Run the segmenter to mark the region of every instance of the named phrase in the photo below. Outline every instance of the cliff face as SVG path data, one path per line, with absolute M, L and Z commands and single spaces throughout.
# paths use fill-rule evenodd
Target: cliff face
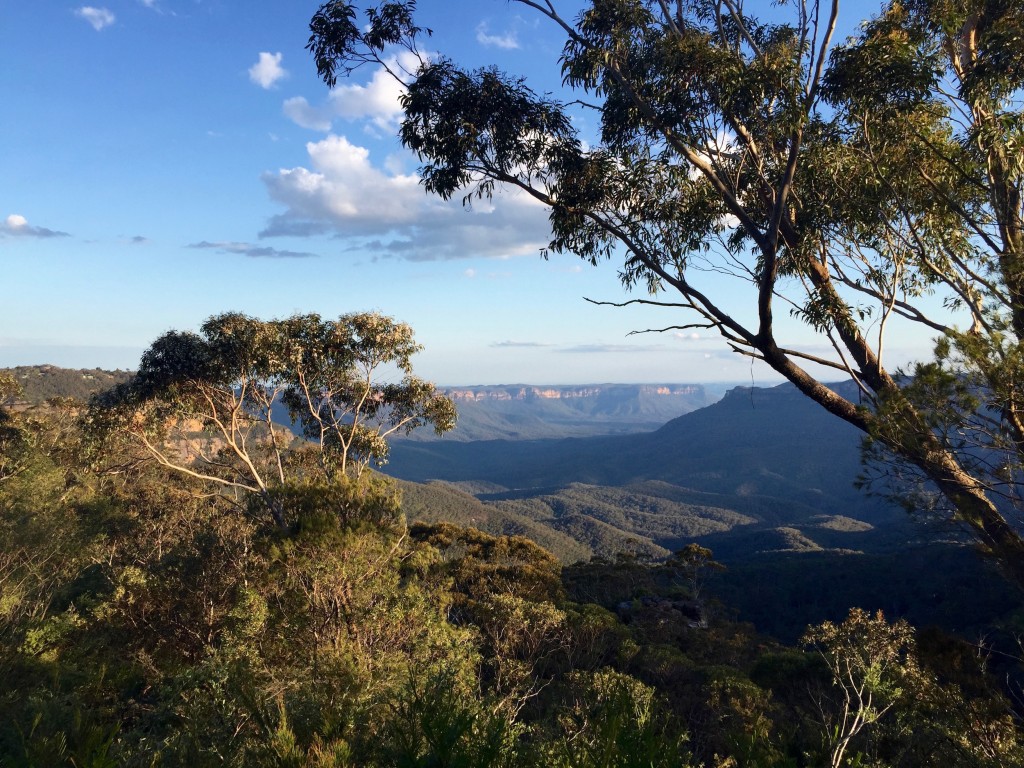
M 698 385 L 665 384 L 661 385 L 614 385 L 563 386 L 529 386 L 525 385 L 503 386 L 480 386 L 444 389 L 444 394 L 457 402 L 522 401 L 534 399 L 556 400 L 563 399 L 590 398 L 612 395 L 617 395 L 624 398 L 646 396 L 705 398 L 704 388 Z
M 702 386 L 694 384 L 605 384 L 568 386 L 562 385 L 512 385 L 451 387 L 441 391 L 455 402 L 459 413 L 458 425 L 453 433 L 445 436 L 445 440 L 528 439 L 574 437 L 653 431 L 672 419 L 707 405 L 711 400 Z M 434 435 L 421 432 L 413 435 L 413 439 L 433 439 Z

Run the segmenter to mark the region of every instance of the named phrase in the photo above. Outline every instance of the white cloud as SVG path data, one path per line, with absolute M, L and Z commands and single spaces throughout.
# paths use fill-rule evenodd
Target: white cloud
M 313 170 L 302 167 L 281 170 L 276 174 L 265 174 L 264 179 L 274 199 L 288 206 L 288 212 L 275 217 L 265 233 L 269 235 L 322 232 L 333 229 L 360 234 L 381 234 L 391 227 L 407 224 L 414 220 L 418 206 L 413 199 L 423 194 L 414 175 L 386 175 L 372 166 L 367 149 L 351 144 L 345 137 L 330 135 L 322 141 L 306 144 Z
M 673 351 L 660 344 L 637 345 L 598 343 L 584 344 L 562 348 L 559 352 L 574 354 L 641 353 L 655 352 L 659 353 Z
M 287 71 L 280 66 L 284 54 L 279 53 L 260 52 L 258 62 L 248 69 L 249 80 L 265 89 L 270 89 L 280 80 L 288 75 Z
M 64 237 L 69 236 L 68 233 L 54 230 L 43 227 L 34 226 L 30 225 L 25 217 L 19 214 L 9 214 L 0 226 L 0 234 L 4 234 L 13 236 L 43 238 Z
M 285 115 L 300 127 L 325 132 L 330 130 L 332 123 L 332 114 L 326 109 L 314 107 L 302 96 L 286 99 L 283 105 L 283 111 Z
M 214 242 L 203 241 L 190 244 L 186 247 L 194 249 L 205 249 L 214 250 L 220 253 L 241 255 L 252 258 L 313 258 L 318 255 L 313 253 L 277 249 L 265 246 L 257 246 L 249 243 L 224 241 Z
M 173 10 L 169 10 L 158 0 L 138 0 L 138 2 L 146 8 L 162 16 L 166 15 L 174 17 L 178 15 Z M 196 0 L 197 4 L 201 0 Z
M 451 202 L 426 194 L 416 175 L 388 172 L 373 165 L 368 150 L 353 144 L 343 136 L 331 135 L 320 141 L 307 144 L 311 168 L 300 167 L 263 174 L 271 198 L 285 207 L 285 211 L 271 218 L 261 237 L 333 234 L 349 241 L 346 250 L 372 253 L 379 257 L 423 261 L 487 256 L 504 257 L 535 253 L 548 242 L 547 209 L 526 195 L 512 191 L 497 194 L 492 205 L 466 211 L 461 205 L 459 195 Z
M 395 174 L 400 174 L 405 172 L 408 156 L 400 153 L 392 153 L 385 158 L 383 166 L 388 173 Z
M 340 117 L 348 121 L 368 120 L 376 128 L 390 132 L 396 129 L 402 114 L 400 99 L 404 91 L 404 86 L 383 68 L 378 68 L 366 84 L 346 84 L 333 88 L 324 106 L 313 106 L 303 97 L 288 98 L 283 105 L 284 113 L 295 123 L 310 130 L 329 131 L 334 119 Z M 404 53 L 388 62 L 390 69 L 401 71 L 415 71 L 419 65 L 419 59 L 412 54 Z
M 514 32 L 507 32 L 502 35 L 493 35 L 489 34 L 486 22 L 481 22 L 476 28 L 476 38 L 477 42 L 486 47 L 496 47 L 508 50 L 514 49 L 518 49 L 520 45 Z
M 378 69 L 366 85 L 353 84 L 337 87 L 330 93 L 330 102 L 336 114 L 348 120 L 369 119 L 378 127 L 386 129 L 395 127 L 402 113 L 400 98 L 404 91 L 404 86 L 383 69 Z
M 75 10 L 75 15 L 87 21 L 97 32 L 113 24 L 116 19 L 115 15 L 107 8 L 99 8 L 88 6 L 84 6 Z

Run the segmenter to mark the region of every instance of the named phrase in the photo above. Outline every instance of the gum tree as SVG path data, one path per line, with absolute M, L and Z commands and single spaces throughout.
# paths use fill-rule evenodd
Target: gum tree
M 417 24 L 415 2 L 386 2 L 366 9 L 338 0 L 323 4 L 311 21 L 310 50 L 327 85 L 363 65 L 385 66 L 399 47 L 420 56 L 416 72 L 389 70 L 405 84 L 400 140 L 419 156 L 425 190 L 441 196 L 489 197 L 498 185 L 520 188 L 550 208 L 550 253 L 571 252 L 592 263 L 615 259 L 625 288 L 646 288 L 649 295 L 622 303 L 662 306 L 676 315 L 663 329 L 711 329 L 737 353 L 761 360 L 825 409 L 861 430 L 891 465 L 903 466 L 996 558 L 1010 578 L 1024 588 L 1024 543 L 1013 519 L 1024 440 L 1024 369 L 1020 342 L 1024 329 L 1024 236 L 1021 86 L 1024 75 L 1024 8 L 1006 0 L 910 0 L 888 3 L 844 42 L 837 39 L 838 1 L 789 0 L 759 20 L 742 0 L 591 0 L 573 21 L 550 0 L 517 0 L 564 33 L 563 100 L 536 93 L 522 79 L 491 68 L 468 71 L 447 57 L 420 55 L 427 30 Z M 935 358 L 902 376 L 888 364 L 887 339 L 915 325 L 937 338 Z M 600 141 L 585 144 L 570 120 L 574 110 L 591 111 L 600 122 Z M 793 326 L 778 322 L 779 315 L 793 315 L 818 337 L 814 346 L 788 340 Z M 839 376 L 854 379 L 859 393 L 846 398 L 824 383 Z
M 333 483 L 359 477 L 367 465 L 387 463 L 389 436 L 429 424 L 440 434 L 453 428 L 455 419 L 454 405 L 431 384 L 412 375 L 411 356 L 419 351 L 411 327 L 376 313 L 350 314 L 328 321 L 314 314 L 264 321 L 233 312 L 208 318 L 197 333 L 173 331 L 163 335 L 144 354 L 135 377 L 93 401 L 89 418 L 100 431 L 122 433 L 141 445 L 145 454 L 167 468 L 197 478 L 243 499 L 256 495 L 280 527 L 288 526 L 284 486 L 297 481 Z M 293 445 L 294 434 L 281 422 L 289 418 L 309 441 L 305 447 Z M 389 365 L 403 376 L 399 383 L 383 383 L 377 379 Z
M 917 663 L 913 630 L 905 621 L 887 622 L 880 611 L 874 616 L 856 608 L 851 610 L 846 620 L 838 625 L 828 622 L 809 628 L 801 640 L 801 644 L 818 652 L 832 677 L 833 696 L 817 702 L 824 728 L 823 733 L 833 768 L 845 765 L 844 756 L 853 740 L 880 720 L 904 698 L 923 688 L 922 673 Z

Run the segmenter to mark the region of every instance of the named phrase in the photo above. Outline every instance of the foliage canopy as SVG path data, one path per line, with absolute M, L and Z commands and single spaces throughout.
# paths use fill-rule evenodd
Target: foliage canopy
M 429 424 L 440 434 L 453 428 L 456 416 L 453 402 L 436 392 L 434 385 L 412 375 L 411 357 L 420 349 L 409 326 L 376 313 L 349 314 L 328 322 L 313 314 L 266 322 L 234 312 L 208 318 L 198 333 L 172 331 L 159 338 L 144 354 L 135 377 L 95 399 L 89 417 L 99 432 L 128 434 L 160 463 L 246 497 L 256 495 L 281 527 L 288 524 L 282 501 L 290 496 L 274 490 L 288 482 L 317 480 L 329 484 L 360 476 L 366 466 L 387 462 L 389 436 Z M 287 416 L 309 442 L 305 450 L 292 450 L 293 433 L 280 423 Z M 380 383 L 377 376 L 396 371 L 403 377 L 399 383 Z

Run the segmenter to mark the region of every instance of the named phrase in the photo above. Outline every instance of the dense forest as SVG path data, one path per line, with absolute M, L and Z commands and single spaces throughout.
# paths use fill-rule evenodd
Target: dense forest
M 592 556 L 580 544 L 555 556 L 524 535 L 494 535 L 470 526 L 480 500 L 444 484 L 397 483 L 372 469 L 385 448 L 375 439 L 417 412 L 423 425 L 451 426 L 432 389 L 409 375 L 401 385 L 376 383 L 373 373 L 389 361 L 405 367 L 416 348 L 409 328 L 375 315 L 351 315 L 329 322 L 312 315 L 266 322 L 231 314 L 207 320 L 200 335 L 167 333 L 146 352 L 138 373 L 85 402 L 65 397 L 27 406 L 12 373 L 4 373 L 0 477 L 0 677 L 0 764 L 15 766 L 89 765 L 450 766 L 1011 765 L 1024 759 L 1017 718 L 1022 668 L 1010 642 L 1020 620 L 1010 618 L 985 642 L 854 608 L 841 619 L 804 628 L 789 645 L 736 620 L 715 584 L 722 570 L 712 551 L 694 542 L 670 551 Z M 275 426 L 275 402 L 304 417 L 290 431 Z M 766 604 L 807 599 L 758 585 Z M 606 504 L 629 508 L 628 498 L 605 488 Z M 299 397 L 310 380 L 318 383 L 315 402 Z M 733 518 L 708 508 L 708 525 Z

